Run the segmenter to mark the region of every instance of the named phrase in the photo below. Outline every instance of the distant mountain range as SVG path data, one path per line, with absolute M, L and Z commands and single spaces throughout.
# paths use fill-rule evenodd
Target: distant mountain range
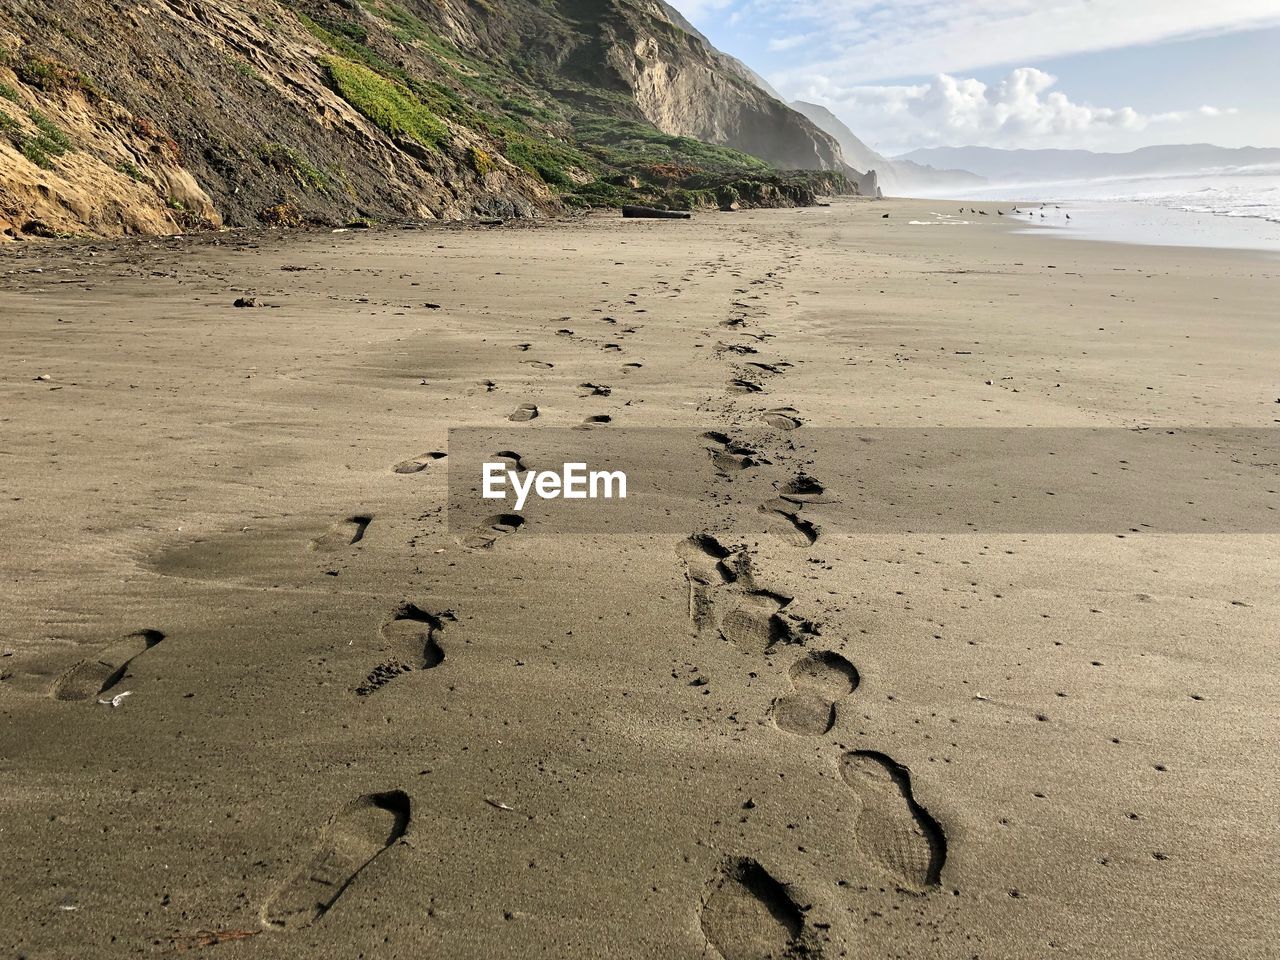
M 1200 173 L 1227 168 L 1240 173 L 1239 168 L 1280 166 L 1280 148 L 1225 148 L 1207 144 L 1152 146 L 1125 153 L 1098 153 L 1085 150 L 1008 150 L 984 147 L 943 147 L 919 149 L 893 158 L 893 164 L 911 163 L 961 168 L 993 182 L 1006 183 L 1079 180 L 1124 177 L 1142 177 Z
M 908 158 L 889 159 L 868 147 L 837 117 L 823 106 L 803 101 L 793 101 L 789 105 L 807 118 L 839 144 L 846 162 L 857 170 L 875 170 L 881 191 L 887 195 L 909 195 L 914 191 L 933 191 L 976 186 L 985 183 L 984 178 L 962 169 L 938 169 L 933 165 Z M 944 167 L 953 166 L 947 162 Z

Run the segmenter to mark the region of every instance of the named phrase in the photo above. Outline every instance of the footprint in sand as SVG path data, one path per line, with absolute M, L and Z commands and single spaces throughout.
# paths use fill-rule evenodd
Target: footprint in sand
M 539 414 L 538 408 L 535 404 L 529 403 L 524 403 L 519 406 L 509 415 L 508 420 L 512 422 L 526 422 L 535 419 Z
M 445 619 L 452 619 L 452 613 L 432 614 L 407 601 L 399 605 L 380 630 L 381 651 L 386 658 L 370 671 L 353 691 L 359 696 L 369 696 L 403 673 L 435 668 L 445 660 L 445 654 L 440 642 Z
M 580 397 L 589 397 L 594 396 L 607 397 L 611 395 L 611 389 L 609 386 L 587 382 L 578 385 L 578 392 Z
M 393 467 L 393 472 L 399 474 L 413 474 L 423 471 L 434 462 L 446 457 L 447 453 L 439 451 L 430 451 L 412 459 L 402 461 Z
M 723 960 L 777 960 L 800 955 L 803 918 L 799 908 L 785 887 L 753 859 L 743 858 L 729 862 L 711 886 L 701 911 L 701 928 L 708 942 Z
M 856 842 L 863 852 L 895 877 L 902 889 L 919 892 L 938 885 L 946 856 L 945 834 L 935 819 L 913 797 L 909 770 L 886 755 L 872 751 L 853 751 L 841 758 L 839 768 L 842 778 L 860 797 L 862 808 L 855 826 Z
M 695 534 L 681 543 L 676 552 L 684 562 L 689 591 L 689 616 L 695 632 L 700 635 L 714 630 L 713 606 L 711 596 L 713 590 L 733 582 L 737 575 L 726 562 L 732 554 L 714 538 L 705 534 Z
M 738 394 L 747 394 L 763 392 L 764 388 L 759 384 L 745 379 L 732 379 L 727 382 L 727 388 L 728 392 Z
M 129 635 L 102 650 L 96 659 L 80 661 L 61 675 L 54 683 L 50 693 L 54 699 L 65 701 L 80 701 L 104 694 L 117 685 L 125 676 L 131 663 L 141 654 L 155 646 L 166 636 L 158 630 L 144 629 Z
M 505 470 L 509 471 L 524 472 L 528 469 L 523 463 L 521 455 L 515 451 L 507 450 L 503 450 L 494 454 L 492 462 L 498 462 L 502 464 Z
M 283 930 L 295 930 L 312 924 L 326 913 L 370 863 L 405 834 L 411 819 L 411 801 L 406 792 L 396 790 L 364 795 L 338 812 L 327 824 L 318 844 L 301 870 L 276 891 L 261 909 L 261 920 L 267 927 Z
M 719 625 L 720 633 L 725 639 L 751 653 L 769 653 L 777 644 L 799 642 L 789 623 L 778 614 L 790 602 L 791 598 L 761 590 L 744 591 L 732 604 L 732 608 L 721 616 Z
M 783 374 L 793 366 L 790 362 L 782 361 L 772 363 L 753 361 L 747 361 L 748 365 L 771 374 Z
M 720 637 L 752 653 L 769 653 L 777 644 L 801 642 L 795 626 L 781 614 L 793 599 L 758 587 L 755 583 L 749 556 L 742 550 L 730 551 L 709 535 L 699 534 L 686 539 L 677 550 L 684 562 L 689 591 L 689 617 L 695 635 L 706 638 Z
M 473 549 L 488 549 L 501 539 L 514 533 L 525 523 L 525 519 L 518 514 L 508 513 L 492 515 L 483 521 L 480 526 L 463 540 L 463 545 Z
M 825 487 L 814 478 L 802 473 L 784 483 L 778 488 L 781 495 L 785 498 L 799 501 L 812 500 L 822 497 L 825 493 Z
M 372 515 L 354 515 L 332 526 L 327 532 L 311 541 L 311 549 L 323 551 L 332 551 L 357 544 L 363 539 L 373 519 Z
M 779 407 L 765 412 L 762 417 L 767 424 L 776 429 L 784 431 L 790 431 L 799 428 L 803 421 L 799 420 L 798 411 L 790 407 Z
M 766 461 L 756 459 L 759 455 L 756 450 L 734 442 L 728 435 L 717 431 L 708 431 L 701 437 L 714 445 L 708 451 L 715 467 L 721 474 L 732 474 Z
M 612 422 L 612 417 L 608 415 L 593 415 L 585 418 L 583 422 L 575 429 L 590 429 L 606 425 Z
M 778 519 L 779 523 L 777 532 L 788 542 L 797 546 L 811 546 L 819 537 L 819 527 L 799 516 L 803 504 L 784 498 L 774 498 L 760 505 L 758 509 L 762 513 Z
M 836 702 L 856 690 L 860 681 L 857 669 L 845 658 L 831 651 L 812 651 L 799 658 L 788 671 L 792 691 L 776 700 L 773 706 L 773 719 L 778 729 L 798 735 L 815 736 L 825 734 L 834 726 L 836 715 Z

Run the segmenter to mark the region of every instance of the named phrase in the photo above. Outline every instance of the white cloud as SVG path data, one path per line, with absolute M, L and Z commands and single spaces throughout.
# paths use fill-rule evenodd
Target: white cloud
M 696 24 L 700 22 L 705 22 L 706 17 L 711 13 L 720 11 L 734 4 L 734 0 L 679 0 L 679 2 L 672 4 L 688 19 Z
M 1275 0 L 976 0 L 684 0 L 676 0 L 682 12 L 714 35 L 717 24 L 747 24 L 757 36 L 804 37 L 812 39 L 801 64 L 768 76 L 785 93 L 821 76 L 861 82 L 939 71 L 953 72 L 1015 62 L 1030 62 L 1076 53 L 1158 42 L 1176 38 L 1280 23 L 1280 4 Z
M 812 34 L 796 34 L 788 36 L 771 38 L 768 42 L 768 49 L 772 52 L 779 52 L 797 49 L 813 42 L 814 38 Z
M 1212 117 L 1236 112 L 1205 105 L 1195 110 L 1145 115 L 1129 107 L 1096 106 L 1075 102 L 1055 87 L 1057 78 L 1032 66 L 1015 69 L 997 83 L 987 84 L 975 79 L 939 74 L 927 82 L 910 85 L 875 86 L 853 85 L 845 87 L 817 78 L 796 93 L 798 98 L 825 104 L 861 136 L 891 153 L 931 145 L 982 145 L 1003 147 L 1064 145 L 1085 146 L 1118 131 L 1141 131 L 1155 124 L 1175 124 L 1194 114 Z

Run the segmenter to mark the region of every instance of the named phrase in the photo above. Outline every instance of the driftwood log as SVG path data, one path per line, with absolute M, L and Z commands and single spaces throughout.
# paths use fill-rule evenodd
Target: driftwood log
M 691 214 L 688 212 L 633 205 L 622 205 L 622 217 L 631 218 L 687 219 L 691 219 Z

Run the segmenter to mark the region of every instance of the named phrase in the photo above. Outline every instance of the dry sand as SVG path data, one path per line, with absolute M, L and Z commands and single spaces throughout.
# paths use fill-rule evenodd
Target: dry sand
M 785 465 L 785 433 L 760 414 L 791 406 L 804 426 L 1274 426 L 1278 399 L 1277 261 L 1248 253 L 1069 242 L 1014 234 L 1006 220 L 920 227 L 939 204 L 895 201 L 699 217 L 677 225 L 593 217 L 580 224 L 86 244 L 6 250 L 0 260 L 0 491 L 5 549 L 0 567 L 0 937 L 5 957 L 111 957 L 187 951 L 220 957 L 655 957 L 1275 957 L 1277 902 L 1277 540 L 1276 536 L 918 535 L 729 536 L 708 519 L 707 535 L 539 536 L 528 528 L 467 537 L 445 526 L 446 428 L 500 424 L 533 432 L 607 414 L 613 428 L 668 425 L 722 431 Z M 778 373 L 748 367 L 716 343 L 751 345 Z M 735 393 L 725 383 L 747 376 L 765 392 Z M 508 421 L 526 403 L 538 417 Z

